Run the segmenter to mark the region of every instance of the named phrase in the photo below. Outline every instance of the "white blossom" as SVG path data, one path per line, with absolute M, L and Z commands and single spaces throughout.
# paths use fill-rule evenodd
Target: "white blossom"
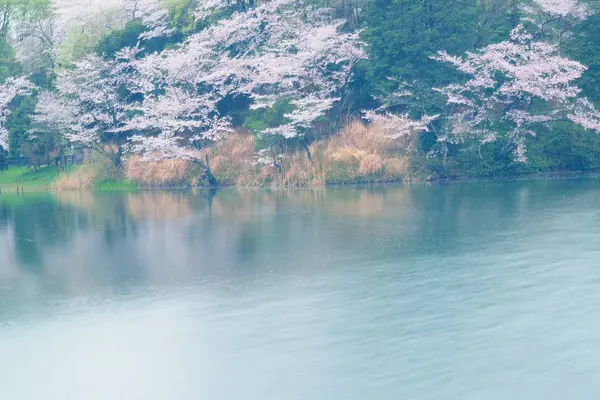
M 533 0 L 533 4 L 540 8 L 544 12 L 556 17 L 571 17 L 582 20 L 586 18 L 593 13 L 584 2 L 580 0 Z
M 73 122 L 77 119 L 78 111 L 74 102 L 71 102 L 54 92 L 47 91 L 43 91 L 38 94 L 35 112 L 33 116 L 34 130 L 37 131 L 46 129 L 50 129 L 58 131 L 62 133 L 67 137 L 73 135 L 72 129 L 81 127 Z
M 5 151 L 9 150 L 9 133 L 6 126 L 7 121 L 11 113 L 9 106 L 16 97 L 30 94 L 34 87 L 34 85 L 24 77 L 19 77 L 17 78 L 9 78 L 2 84 L 0 84 L 0 145 Z
M 144 94 L 144 101 L 131 107 L 136 115 L 122 129 L 147 132 L 136 137 L 136 145 L 131 150 L 147 153 L 151 150 L 141 144 L 146 136 L 152 142 L 151 151 L 156 154 L 155 141 L 160 137 L 168 159 L 176 153 L 174 146 L 181 146 L 183 150 L 200 147 L 198 142 L 220 140 L 231 132 L 230 121 L 219 114 L 218 103 L 227 97 L 246 96 L 252 100 L 250 107 L 254 109 L 272 106 L 278 100 L 286 101 L 293 107 L 293 111 L 285 115 L 286 123 L 266 130 L 262 134 L 275 134 L 290 138 L 300 135 L 331 109 L 339 98 L 340 92 L 349 80 L 353 65 L 365 56 L 357 33 L 339 33 L 340 21 L 334 19 L 330 11 L 316 8 L 296 0 L 275 0 L 262 2 L 244 11 L 236 11 L 230 17 L 216 21 L 201 31 L 192 35 L 177 48 L 146 56 L 134 62 L 139 79 L 137 85 Z M 196 14 L 201 19 L 223 7 L 225 3 L 215 2 L 201 3 Z
M 532 134 L 531 126 L 564 119 L 569 115 L 571 120 L 587 128 L 594 128 L 593 119 L 582 120 L 580 111 L 575 111 L 581 89 L 573 83 L 587 70 L 585 66 L 560 55 L 558 46 L 535 40 L 524 30 L 523 26 L 517 26 L 510 35 L 512 40 L 490 45 L 477 52 L 470 52 L 461 57 L 452 56 L 442 51 L 432 58 L 450 64 L 468 76 L 467 82 L 460 85 L 451 85 L 438 90 L 446 96 L 447 102 L 457 105 L 450 118 L 451 136 L 443 138 L 452 142 L 462 142 L 467 138 L 479 137 L 481 144 L 499 136 L 500 130 L 507 130 L 506 136 L 512 147 L 517 161 L 524 160 L 525 149 L 523 137 Z M 540 102 L 546 105 L 545 109 L 538 106 Z M 588 109 L 586 116 L 594 115 Z
M 600 111 L 596 110 L 590 101 L 584 98 L 577 101 L 572 107 L 570 111 L 567 116 L 570 120 L 586 129 L 593 130 L 600 133 Z
M 379 125 L 380 129 L 383 129 L 384 131 L 390 139 L 397 139 L 417 133 L 421 131 L 429 131 L 428 125 L 440 116 L 436 115 L 430 116 L 426 115 L 421 120 L 414 120 L 405 114 L 379 113 L 372 110 L 367 110 L 362 112 L 365 119 L 372 123 Z
M 119 146 L 123 144 L 123 128 L 129 120 L 130 102 L 126 95 L 128 93 L 135 93 L 140 90 L 137 85 L 138 81 L 134 61 L 140 49 L 124 49 L 116 54 L 115 59 L 108 60 L 98 56 L 90 55 L 76 62 L 73 68 L 60 71 L 57 78 L 56 86 L 62 101 L 67 107 L 72 118 L 65 135 L 69 141 L 87 146 L 91 146 L 109 143 Z

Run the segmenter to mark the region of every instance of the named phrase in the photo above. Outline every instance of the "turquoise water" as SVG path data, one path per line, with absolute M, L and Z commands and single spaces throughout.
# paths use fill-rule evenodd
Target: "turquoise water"
M 240 191 L 113 194 L 69 193 L 0 197 L 0 390 L 2 399 L 116 400 L 121 399 L 514 399 L 594 399 L 600 391 L 600 185 L 592 180 L 486 183 L 401 187 L 351 188 L 288 192 Z

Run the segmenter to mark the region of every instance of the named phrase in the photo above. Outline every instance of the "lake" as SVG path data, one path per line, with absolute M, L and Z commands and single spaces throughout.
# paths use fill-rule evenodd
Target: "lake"
M 594 399 L 600 388 L 600 180 L 557 180 L 340 188 L 287 191 L 232 190 L 188 192 L 94 193 L 86 192 L 0 194 L 0 390 L 2 399 L 118 400 L 277 399 Z

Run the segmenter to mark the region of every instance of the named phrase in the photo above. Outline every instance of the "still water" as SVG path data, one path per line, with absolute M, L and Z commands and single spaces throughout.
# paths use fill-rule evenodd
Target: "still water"
M 281 192 L 240 191 L 113 194 L 67 193 L 0 197 L 0 399 L 33 400 L 361 399 L 596 399 L 600 390 L 600 181 L 589 180 L 567 181 L 480 183 L 429 186 L 353 188 Z

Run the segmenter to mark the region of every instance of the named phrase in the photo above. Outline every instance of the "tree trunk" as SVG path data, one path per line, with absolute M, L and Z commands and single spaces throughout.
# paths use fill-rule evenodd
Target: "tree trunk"
M 448 150 L 447 142 L 446 141 L 442 141 L 441 144 L 441 167 L 443 168 L 445 165 L 447 160 Z
M 208 154 L 206 154 L 205 157 L 205 162 L 200 161 L 200 165 L 203 167 L 206 179 L 211 187 L 217 187 L 220 185 L 219 184 L 217 180 L 214 176 L 210 168 L 210 163 Z
M 113 162 L 115 166 L 119 169 L 121 169 L 122 165 L 123 151 L 122 146 L 119 144 L 117 144 L 117 151 L 114 153 L 113 158 Z
M 312 157 L 310 149 L 306 142 L 302 139 L 300 139 L 300 143 L 303 148 L 305 151 L 307 155 L 309 162 L 313 163 L 312 162 Z
M 512 150 L 513 146 L 513 141 L 511 136 L 509 135 L 505 141 L 502 148 L 501 153 L 503 156 L 507 154 L 508 154 L 508 152 Z

